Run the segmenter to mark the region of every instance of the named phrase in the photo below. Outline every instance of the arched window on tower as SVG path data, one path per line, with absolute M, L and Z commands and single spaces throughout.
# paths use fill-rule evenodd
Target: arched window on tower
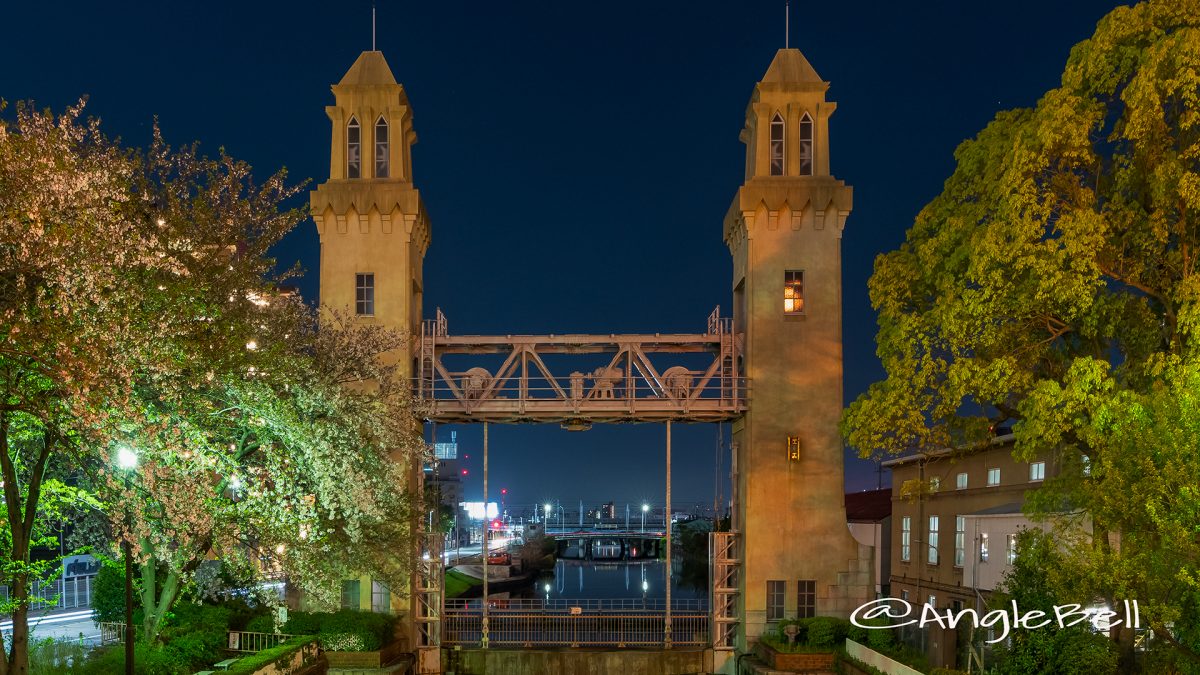
M 806 176 L 813 175 L 813 166 L 814 162 L 813 149 L 813 120 L 807 112 L 801 117 L 799 132 L 799 174 Z
M 780 113 L 776 112 L 771 122 L 770 129 L 770 176 L 780 176 L 784 174 L 785 160 L 785 124 L 784 119 Z
M 347 178 L 361 178 L 361 130 L 360 125 L 355 117 L 351 117 L 347 127 Z
M 389 175 L 389 148 L 388 125 L 383 116 L 380 116 L 375 125 L 375 144 L 375 178 L 387 178 Z

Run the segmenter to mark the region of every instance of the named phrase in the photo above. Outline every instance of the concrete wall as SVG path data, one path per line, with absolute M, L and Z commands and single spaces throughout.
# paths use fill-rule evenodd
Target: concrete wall
M 713 652 L 698 650 L 647 651 L 633 650 L 608 651 L 596 650 L 573 650 L 551 651 L 527 650 L 472 650 L 443 650 L 443 671 L 448 674 L 462 675 L 695 675 L 711 672 Z

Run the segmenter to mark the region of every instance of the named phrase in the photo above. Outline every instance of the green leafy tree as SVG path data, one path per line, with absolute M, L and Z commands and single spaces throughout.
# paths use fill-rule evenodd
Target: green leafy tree
M 1158 642 L 1182 660 L 1200 664 L 1200 645 L 1189 631 L 1200 622 L 1194 599 L 1200 588 L 1200 538 L 1196 486 L 1200 481 L 1200 442 L 1192 396 L 1200 363 L 1200 281 L 1196 267 L 1200 237 L 1200 1 L 1153 0 L 1115 10 L 1099 22 L 1094 36 L 1073 48 L 1059 87 L 1046 93 L 1034 108 L 1002 112 L 978 136 L 957 148 L 957 168 L 937 197 L 920 212 L 902 248 L 879 257 L 869 289 L 879 316 L 878 352 L 888 376 L 856 401 L 843 417 L 843 433 L 860 451 L 898 453 L 914 447 L 959 447 L 984 442 L 992 425 L 1012 420 L 1019 459 L 1050 452 L 1062 470 L 1028 505 L 1036 517 L 1049 518 L 1064 549 L 1062 582 L 1080 601 L 1138 599 Z M 1132 668 L 1132 634 L 1123 631 L 1123 669 Z

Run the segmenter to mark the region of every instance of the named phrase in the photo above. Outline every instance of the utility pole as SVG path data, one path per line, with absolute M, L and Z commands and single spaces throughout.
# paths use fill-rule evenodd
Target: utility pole
M 672 642 L 671 590 L 672 570 L 672 533 L 671 502 L 671 419 L 666 421 L 666 503 L 665 507 L 666 547 L 666 582 L 665 586 L 666 602 L 664 630 L 664 649 L 670 649 Z
M 488 616 L 489 594 L 488 565 L 489 547 L 488 543 L 491 521 L 488 511 L 488 469 L 489 455 L 488 432 L 489 426 L 486 420 L 483 424 L 483 500 L 484 522 L 482 548 L 483 589 L 481 631 L 481 648 L 487 649 L 489 640 L 489 620 Z

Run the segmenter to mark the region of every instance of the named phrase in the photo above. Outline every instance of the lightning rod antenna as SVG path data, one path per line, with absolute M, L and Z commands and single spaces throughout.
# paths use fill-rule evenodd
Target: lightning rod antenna
M 785 49 L 790 47 L 790 3 L 785 1 Z
M 376 6 L 374 2 L 372 4 L 372 51 L 376 51 Z

